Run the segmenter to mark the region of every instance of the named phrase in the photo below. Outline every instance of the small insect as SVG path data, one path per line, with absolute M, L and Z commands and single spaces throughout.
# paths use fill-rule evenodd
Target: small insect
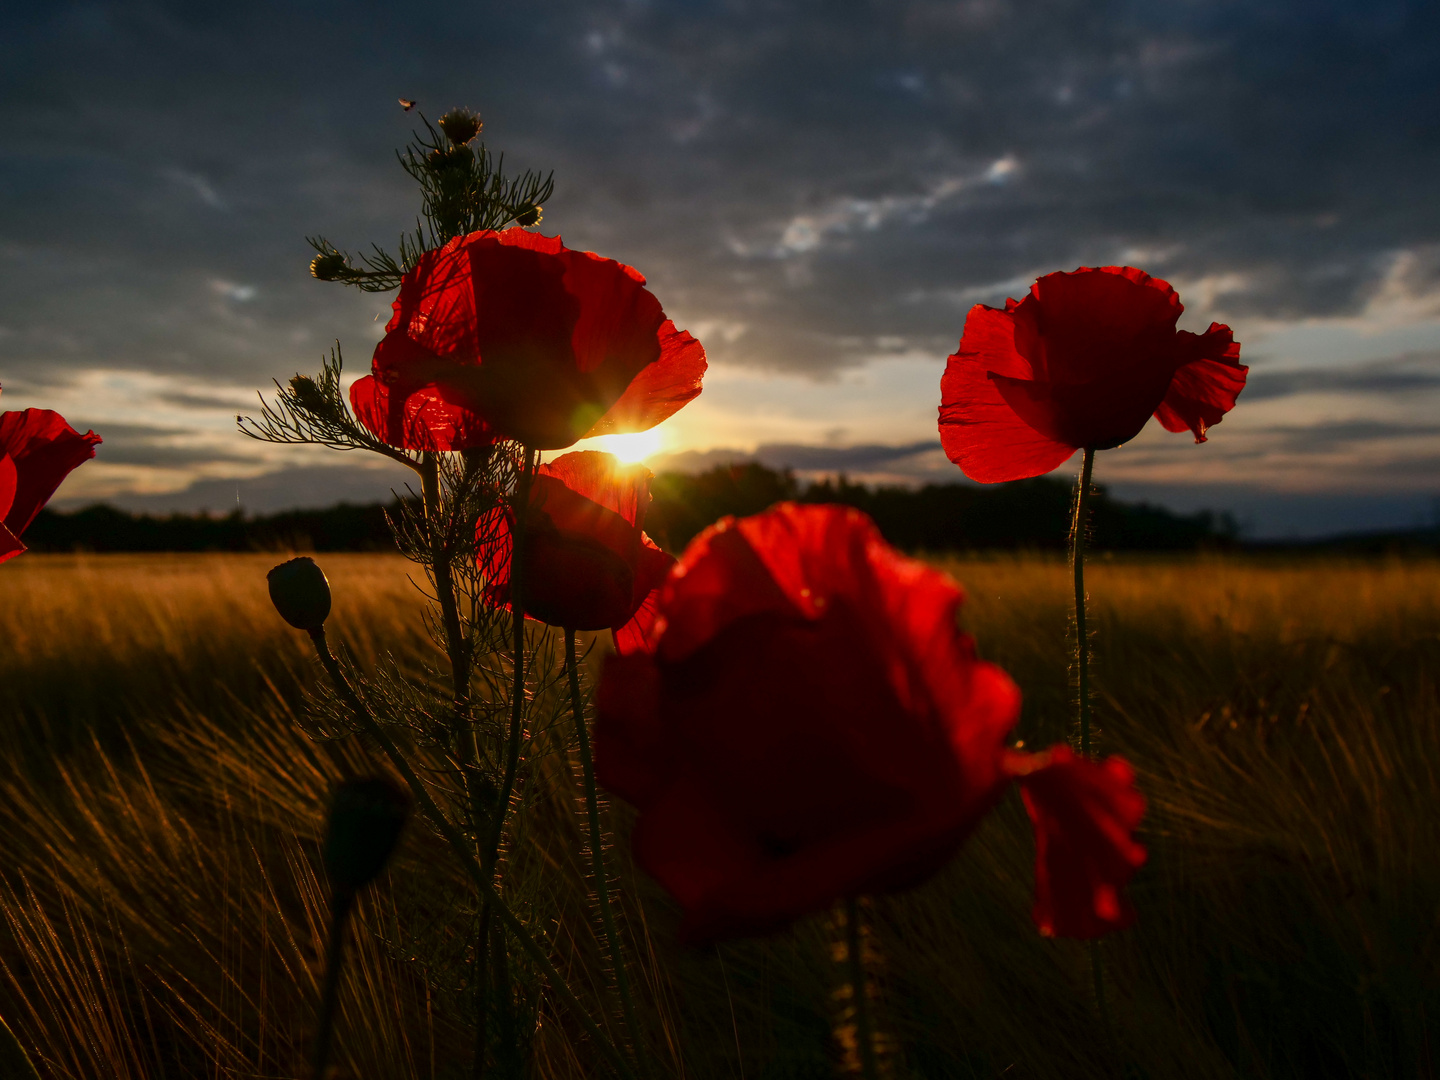
M 411 110 L 417 103 L 416 101 L 401 97 L 398 101 L 403 110 L 407 112 Z

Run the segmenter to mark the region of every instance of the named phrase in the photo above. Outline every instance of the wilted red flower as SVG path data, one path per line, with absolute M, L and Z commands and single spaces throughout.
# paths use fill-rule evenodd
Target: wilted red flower
M 377 346 L 370 375 L 353 385 L 350 399 L 358 417 L 377 437 L 393 445 L 422 450 L 457 450 L 512 437 L 535 449 L 563 449 L 584 436 L 648 430 L 699 394 L 706 361 L 702 345 L 668 319 L 636 270 L 615 261 L 565 248 L 560 240 L 513 228 L 468 234 L 424 255 L 403 280 L 386 336 Z
M 950 357 L 942 380 L 939 428 L 946 455 L 975 481 L 998 482 L 1042 475 L 1064 463 L 1078 448 L 1108 449 L 1137 436 L 1152 414 L 1171 432 L 1193 430 L 1197 443 L 1231 409 L 1244 385 L 1248 368 L 1238 363 L 1240 348 L 1229 327 L 1214 322 L 1202 336 L 1175 329 L 1183 307 L 1171 285 L 1131 267 L 1103 267 L 1048 274 L 1038 280 L 1023 301 L 1008 300 L 1004 311 L 979 304 L 970 310 L 958 352 Z
M 635 858 L 678 899 L 686 914 L 682 931 L 690 940 L 768 930 L 844 896 L 893 890 L 921 882 L 948 860 L 1015 778 L 1024 784 L 1038 839 L 1036 920 L 1043 931 L 1090 937 L 1128 924 L 1134 916 L 1118 893 L 1145 857 L 1131 835 L 1144 806 L 1124 763 L 1077 760 L 1064 746 L 1036 755 L 1005 748 L 1021 702 L 1018 690 L 1000 667 L 976 659 L 972 641 L 956 625 L 963 591 L 946 576 L 889 548 L 866 516 L 846 507 L 784 504 L 753 518 L 724 520 L 693 541 L 660 590 L 654 652 L 609 658 L 599 687 L 595 769 L 600 780 L 640 809 L 633 837 Z
M 642 530 L 649 503 L 651 472 L 642 465 L 623 466 L 612 454 L 593 451 L 572 452 L 540 467 L 532 481 L 527 518 L 523 594 L 527 616 L 570 630 L 614 629 L 617 646 L 623 653 L 647 648 L 654 618 L 655 593 L 676 560 L 658 548 Z M 506 606 L 510 599 L 510 564 L 513 547 L 513 516 L 503 508 L 482 517 L 477 527 L 478 558 L 491 602 Z
M 0 412 L 0 563 L 26 550 L 20 536 L 70 472 L 84 461 L 95 456 L 94 448 L 102 440 L 91 431 L 80 436 L 56 411 L 33 409 Z

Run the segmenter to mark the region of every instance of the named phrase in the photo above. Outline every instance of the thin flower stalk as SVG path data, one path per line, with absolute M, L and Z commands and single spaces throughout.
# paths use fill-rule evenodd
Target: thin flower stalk
M 551 960 L 547 951 L 499 895 L 490 876 L 483 870 L 470 845 L 440 809 L 409 762 L 353 688 L 328 645 L 322 626 L 309 631 L 320 659 L 331 679 L 337 693 L 350 709 L 358 725 L 377 742 L 405 781 L 424 814 L 453 850 L 485 901 L 528 956 L 567 1009 L 572 1013 L 622 1080 L 635 1080 L 635 1075 L 624 1057 L 585 1008 Z
M 1080 753 L 1086 760 L 1093 759 L 1092 748 L 1091 698 L 1089 681 L 1090 641 L 1086 613 L 1087 597 L 1084 580 L 1084 567 L 1090 519 L 1089 500 L 1091 492 L 1095 448 L 1085 448 L 1076 487 L 1071 534 L 1071 561 L 1074 589 L 1074 615 L 1075 637 L 1074 665 L 1077 685 L 1076 726 Z M 1113 1052 L 1115 1041 L 1113 1025 L 1108 1006 L 1100 939 L 1088 942 L 1094 995 L 1106 1041 Z
M 574 630 L 565 630 L 565 644 L 571 702 L 582 771 L 589 835 L 589 853 L 599 912 L 626 1030 L 629 1035 L 639 1072 L 649 1076 L 648 1062 L 643 1049 L 643 1040 L 638 1027 L 623 954 L 609 894 L 610 882 L 604 859 L 604 845 L 592 756 L 581 691 Z

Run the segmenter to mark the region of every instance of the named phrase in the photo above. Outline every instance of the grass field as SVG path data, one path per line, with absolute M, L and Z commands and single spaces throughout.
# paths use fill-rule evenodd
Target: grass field
M 1033 846 L 1018 797 L 1006 801 L 945 873 L 912 894 L 877 899 L 872 912 L 884 962 L 884 1025 L 904 1046 L 901 1077 L 1435 1077 L 1440 1046 L 1440 563 L 1295 563 L 1202 557 L 1159 561 L 1094 560 L 1090 572 L 1101 749 L 1128 756 L 1151 803 L 1143 834 L 1152 856 L 1132 888 L 1140 923 L 1104 945 L 1117 1050 L 1109 1056 L 1090 996 L 1086 948 L 1037 936 L 1028 920 Z M 47 1076 L 64 1077 L 302 1077 L 326 921 L 315 843 L 329 786 L 370 759 L 355 740 L 319 744 L 303 730 L 304 692 L 319 675 L 306 639 L 273 614 L 263 583 L 274 556 L 25 556 L 0 568 L 0 916 L 0 1011 Z M 697 1079 L 829 1077 L 831 968 L 823 916 L 778 937 L 689 952 L 671 944 L 675 915 L 663 895 L 625 869 L 626 918 L 651 1043 L 665 1072 Z M 447 897 L 462 886 L 439 844 L 415 828 L 389 878 L 362 903 L 339 1038 L 346 1074 L 370 1078 L 470 1076 L 467 1021 L 454 971 L 415 958 L 420 936 L 446 936 Z M 1033 747 L 1065 736 L 1071 707 L 1066 667 L 1069 572 L 1059 560 L 998 557 L 946 561 L 971 594 L 964 618 L 985 656 L 1006 666 L 1027 694 L 1019 736 Z M 415 592 L 398 557 L 330 555 L 320 559 L 335 589 L 331 632 L 363 665 L 386 653 L 418 676 L 434 664 Z M 540 1076 L 585 1076 L 592 1054 L 548 1014 L 536 1050 Z M 554 775 L 557 796 L 533 843 L 574 839 L 564 778 Z M 584 946 L 563 959 L 582 978 Z M 579 941 L 561 917 L 551 937 Z

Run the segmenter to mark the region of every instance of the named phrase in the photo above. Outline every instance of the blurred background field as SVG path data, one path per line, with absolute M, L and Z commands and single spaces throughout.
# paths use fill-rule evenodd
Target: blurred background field
M 1098 557 L 1089 566 L 1101 748 L 1134 761 L 1150 803 L 1144 837 L 1152 856 L 1133 887 L 1139 925 L 1105 944 L 1119 1061 L 1126 1075 L 1150 1077 L 1434 1077 L 1440 1038 L 1440 562 L 1424 558 L 1354 561 L 1201 555 Z M 306 691 L 319 675 L 306 639 L 274 615 L 263 582 L 273 554 L 28 555 L 0 569 L 0 995 L 0 1011 L 48 1077 L 302 1077 L 325 925 L 316 846 L 325 795 L 340 775 L 374 766 L 357 741 L 318 743 L 303 730 Z M 1017 797 L 1010 798 L 940 877 L 911 894 L 877 899 L 873 911 L 884 962 L 884 1022 L 902 1045 L 901 1077 L 1078 1077 L 1115 1075 L 1089 997 L 1086 949 L 1038 937 L 1028 919 L 1034 846 Z M 652 1044 L 668 1072 L 697 1079 L 831 1076 L 829 930 L 820 916 L 779 937 L 695 952 L 673 946 L 674 914 L 663 895 L 625 866 L 626 920 Z M 362 905 L 338 1037 L 346 1076 L 423 1078 L 471 1075 L 465 990 L 446 972 L 416 958 L 416 927 L 444 936 L 447 895 L 461 886 L 439 846 L 416 827 L 388 878 Z M 1007 667 L 1027 695 L 1018 737 L 1033 747 L 1065 737 L 1072 704 L 1067 674 L 1069 571 L 1058 556 L 1018 554 L 942 559 L 970 593 L 963 619 L 983 655 Z M 434 664 L 408 564 L 393 555 L 322 555 L 336 598 L 330 631 L 364 667 L 387 656 L 418 677 Z M 593 1057 L 559 1018 L 546 1017 L 536 1057 L 540 1076 L 582 1076 Z M 573 827 L 567 795 L 557 798 L 530 843 Z M 559 866 L 552 887 L 583 892 L 583 881 Z M 548 931 L 562 945 L 580 940 L 563 918 Z M 587 963 L 584 944 L 565 945 L 572 970 Z M 611 817 L 620 850 L 627 822 L 618 807 Z

